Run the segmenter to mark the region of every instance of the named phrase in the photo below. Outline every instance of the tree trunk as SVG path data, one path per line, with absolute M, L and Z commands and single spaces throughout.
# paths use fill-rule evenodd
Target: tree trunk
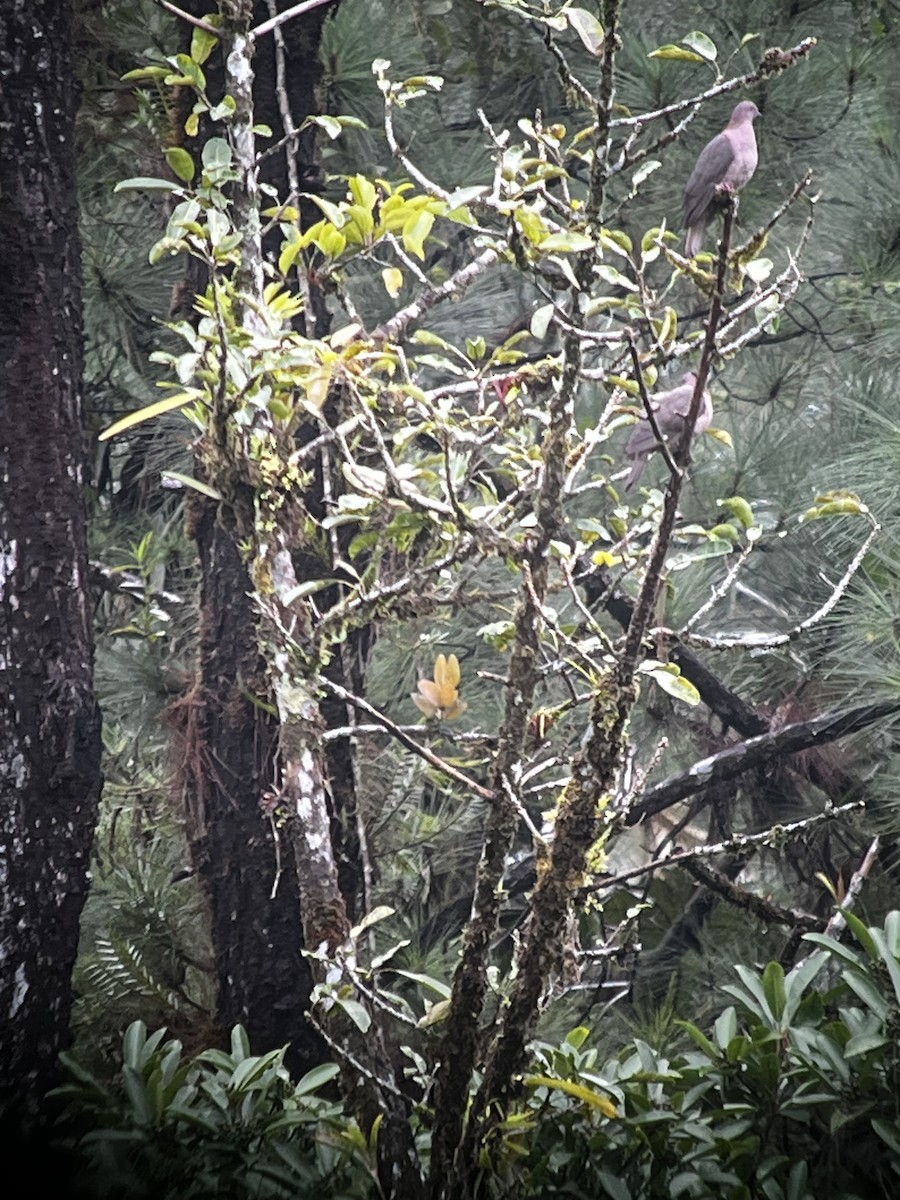
M 249 598 L 251 585 L 233 533 L 220 525 L 214 506 L 204 501 L 192 525 L 201 560 L 200 656 L 197 686 L 182 711 L 184 742 L 182 771 L 192 857 L 207 896 L 215 960 L 218 1024 L 226 1030 L 239 1022 L 244 1025 L 256 1054 L 289 1043 L 288 1066 L 300 1074 L 325 1056 L 320 1040 L 304 1017 L 311 987 L 311 971 L 302 956 L 302 929 L 293 857 L 287 844 L 280 853 L 281 876 L 272 895 L 279 860 L 272 830 L 261 805 L 272 784 L 277 722 L 253 698 L 258 687 L 265 694 L 260 668 L 255 618 Z
M 93 690 L 93 644 L 88 596 L 81 414 L 83 354 L 80 246 L 77 225 L 74 130 L 77 96 L 72 59 L 73 13 L 67 0 L 31 0 L 0 6 L 0 158 L 3 181 L 0 196 L 0 458 L 0 661 L 4 667 L 0 719 L 0 1090 L 24 1115 L 34 1113 L 55 1076 L 57 1054 L 67 1044 L 79 919 L 88 889 L 90 854 L 100 794 L 100 717 Z
M 271 705 L 260 669 L 256 620 L 249 598 L 251 584 L 232 529 L 224 527 L 214 505 L 198 501 L 191 522 L 201 562 L 200 652 L 196 689 L 182 710 L 184 739 L 183 784 L 192 857 L 208 902 L 217 986 L 216 1021 L 225 1031 L 238 1021 L 245 1026 L 256 1054 L 289 1042 L 287 1065 L 297 1075 L 326 1057 L 323 1044 L 305 1018 L 313 979 L 302 955 L 302 924 L 293 854 L 286 843 L 279 854 L 261 804 L 275 780 L 273 765 L 279 723 L 252 699 L 259 684 L 259 699 Z M 316 54 L 325 13 L 316 11 L 290 21 L 283 27 L 289 62 L 288 93 L 297 126 L 313 109 L 313 87 L 321 71 Z M 266 70 L 255 84 L 255 103 L 275 131 L 279 126 L 272 34 L 266 36 L 257 50 Z M 281 154 L 265 160 L 269 180 L 285 191 Z M 206 67 L 212 90 L 223 87 L 221 65 L 213 58 Z M 198 17 L 210 10 L 207 0 L 189 0 L 183 7 Z M 257 24 L 270 16 L 266 0 L 256 0 L 253 19 Z M 312 132 L 303 134 L 301 164 L 312 157 Z M 271 892 L 278 868 L 282 871 L 274 897 Z M 302 167 L 307 186 L 311 168 Z

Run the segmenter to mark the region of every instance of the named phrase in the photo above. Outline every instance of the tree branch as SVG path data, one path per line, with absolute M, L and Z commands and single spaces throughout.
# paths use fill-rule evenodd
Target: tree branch
M 248 36 L 254 40 L 263 36 L 288 21 L 307 12 L 333 1 L 331 0 L 301 0 L 301 2 L 261 23 L 249 32 Z
M 640 802 L 631 808 L 624 819 L 627 826 L 635 825 L 645 818 L 661 812 L 712 784 L 732 779 L 749 770 L 817 745 L 824 745 L 865 728 L 876 722 L 900 712 L 900 701 L 891 700 L 823 714 L 808 721 L 798 722 L 730 746 L 716 754 L 696 762 L 687 771 L 671 777 L 647 791 Z
M 700 883 L 733 906 L 751 914 L 768 923 L 783 925 L 796 930 L 812 931 L 818 928 L 820 921 L 815 915 L 782 906 L 739 887 L 724 874 L 695 858 L 688 858 L 681 864 L 682 868 Z

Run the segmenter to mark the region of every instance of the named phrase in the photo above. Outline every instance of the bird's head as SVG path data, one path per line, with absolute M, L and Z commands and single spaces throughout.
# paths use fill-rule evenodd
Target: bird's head
M 746 100 L 736 105 L 731 115 L 730 124 L 735 125 L 748 121 L 752 122 L 761 115 L 759 110 L 754 102 Z

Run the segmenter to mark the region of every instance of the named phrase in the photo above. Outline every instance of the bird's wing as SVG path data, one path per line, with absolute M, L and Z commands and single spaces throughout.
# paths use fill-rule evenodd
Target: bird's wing
M 642 416 L 634 427 L 625 450 L 627 456 L 631 458 L 649 454 L 659 444 L 646 416 Z M 659 404 L 652 404 L 654 416 L 658 417 L 659 411 Z
M 728 134 L 723 131 L 710 141 L 701 152 L 685 188 L 683 225 L 686 229 L 701 220 L 714 196 L 718 185 L 722 182 L 734 158 L 734 147 Z

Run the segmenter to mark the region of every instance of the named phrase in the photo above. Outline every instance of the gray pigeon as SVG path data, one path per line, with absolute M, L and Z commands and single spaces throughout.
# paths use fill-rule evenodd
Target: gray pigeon
M 738 192 L 749 182 L 757 166 L 758 154 L 753 122 L 760 114 L 753 101 L 742 101 L 734 109 L 727 127 L 709 142 L 701 152 L 685 188 L 683 226 L 686 232 L 685 255 L 691 259 L 700 251 L 719 189 Z
M 684 375 L 682 384 L 672 390 L 650 397 L 658 429 L 668 444 L 677 441 L 689 412 L 697 377 L 696 373 L 690 372 Z M 660 446 L 645 414 L 638 422 L 625 448 L 626 457 L 633 461 L 632 469 L 623 488 L 627 491 L 637 483 L 649 457 Z M 713 411 L 709 390 L 703 390 L 694 432 L 695 436 L 705 431 L 710 425 Z

